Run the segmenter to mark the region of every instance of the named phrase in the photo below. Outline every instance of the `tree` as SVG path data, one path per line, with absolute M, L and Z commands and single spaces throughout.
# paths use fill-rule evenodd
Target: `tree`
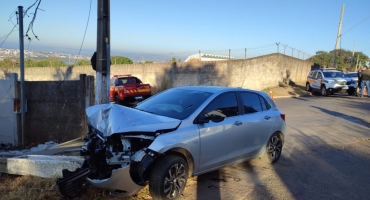
M 91 65 L 91 62 L 88 60 L 80 60 L 76 62 L 75 66 L 87 66 Z
M 9 67 L 19 67 L 19 62 L 17 62 L 17 60 L 9 58 L 4 58 L 4 59 L 0 61 L 0 67 L 8 68 Z
M 114 64 L 133 64 L 133 61 L 129 58 L 121 56 L 112 56 L 111 59 L 111 63 Z
M 333 50 L 329 52 L 321 51 L 317 51 L 315 55 L 308 59 L 312 62 L 319 65 L 324 68 L 333 67 L 334 55 L 335 50 Z M 348 50 L 338 49 L 340 50 L 336 50 L 337 57 L 336 58 L 336 68 L 340 70 L 346 71 L 350 69 L 350 68 L 353 52 Z M 369 59 L 368 56 L 367 56 L 361 52 L 355 52 L 355 55 L 353 59 L 352 67 L 355 67 L 355 63 L 357 62 L 357 54 L 358 56 L 358 61 L 360 66 L 364 66 Z

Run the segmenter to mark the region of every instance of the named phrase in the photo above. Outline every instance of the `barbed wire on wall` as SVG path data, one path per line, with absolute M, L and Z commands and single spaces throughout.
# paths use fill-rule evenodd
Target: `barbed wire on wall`
M 204 49 L 206 50 L 201 49 L 196 51 L 178 52 L 171 52 L 168 59 L 169 61 L 173 58 L 177 59 L 180 58 L 183 62 L 190 56 L 194 56 L 198 54 L 206 54 L 218 56 L 222 56 L 223 58 L 235 60 L 238 59 L 247 59 L 261 56 L 276 53 L 278 53 L 297 58 L 302 60 L 306 60 L 312 56 L 304 51 L 297 48 L 291 47 L 287 44 L 284 44 L 279 42 L 274 44 L 269 44 L 255 47 L 235 49 L 224 49 L 216 50 Z

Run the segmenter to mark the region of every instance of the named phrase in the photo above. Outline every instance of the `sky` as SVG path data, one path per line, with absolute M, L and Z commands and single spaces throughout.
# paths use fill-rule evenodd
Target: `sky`
M 317 51 L 332 51 L 335 46 L 342 7 L 344 3 L 344 11 L 341 34 L 340 48 L 347 50 L 355 50 L 370 56 L 370 1 L 366 0 L 221 0 L 136 0 L 132 1 L 110 0 L 111 55 L 119 54 L 123 56 L 129 52 L 135 52 L 139 54 L 147 53 L 172 56 L 182 56 L 194 54 L 199 52 L 223 55 L 228 55 L 230 50 L 231 56 L 240 57 L 248 55 L 280 52 L 297 57 L 299 51 L 300 57 L 304 56 L 315 55 Z M 36 50 L 41 48 L 52 51 L 69 51 L 74 54 L 78 54 L 81 44 L 83 53 L 91 54 L 96 50 L 97 16 L 97 0 L 42 0 L 33 25 L 33 30 L 39 39 L 25 40 L 25 50 Z M 14 14 L 20 5 L 25 10 L 37 0 L 14 0 L 10 1 L 0 0 L 0 48 L 19 47 L 19 36 L 17 26 L 5 41 L 5 36 L 10 33 L 17 22 L 17 18 Z M 35 7 L 32 7 L 24 19 L 24 30 L 26 31 L 33 17 Z M 87 29 L 83 45 L 83 41 L 86 25 Z

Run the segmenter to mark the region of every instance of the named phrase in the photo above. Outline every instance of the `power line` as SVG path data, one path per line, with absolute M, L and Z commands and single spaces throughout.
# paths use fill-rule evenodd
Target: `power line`
M 37 12 L 39 8 L 39 6 L 41 2 L 41 0 L 36 0 L 36 2 L 28 8 L 27 9 L 24 14 L 25 15 L 27 15 L 27 11 L 31 8 L 38 2 L 37 7 L 36 5 L 35 11 L 33 15 L 33 17 L 30 23 L 29 24 L 28 28 L 26 32 L 26 35 L 25 36 L 29 39 L 27 40 L 31 40 L 31 37 L 29 37 L 28 32 L 31 30 L 34 36 L 37 40 L 39 40 L 37 35 L 34 33 L 33 29 L 33 25 L 37 15 Z
M 0 48 L 2 46 L 9 36 L 14 30 L 16 28 L 17 24 L 15 24 L 13 28 L 9 33 L 2 37 L 0 39 L 5 38 L 1 44 L 0 43 Z
M 90 15 L 91 11 L 91 8 L 92 0 L 90 0 L 89 12 L 87 22 L 85 29 L 85 30 L 82 42 L 80 47 L 79 52 L 75 61 L 74 65 L 75 65 L 77 61 L 83 46 L 86 34 L 89 22 Z
M 370 15 L 369 17 L 360 22 L 347 31 L 345 33 L 341 34 L 341 36 L 347 33 L 362 23 L 369 19 L 370 19 Z
M 91 10 L 92 0 L 90 0 L 90 4 L 89 9 L 88 17 L 86 25 L 84 34 L 82 42 L 80 47 L 79 52 L 75 61 L 73 65 L 72 68 L 73 67 L 74 67 L 77 62 L 79 56 L 83 46 L 86 34 L 89 22 Z M 66 75 L 63 80 L 58 86 L 59 88 L 60 86 L 66 79 L 70 74 L 72 71 L 72 69 L 71 67 L 71 70 L 68 70 Z

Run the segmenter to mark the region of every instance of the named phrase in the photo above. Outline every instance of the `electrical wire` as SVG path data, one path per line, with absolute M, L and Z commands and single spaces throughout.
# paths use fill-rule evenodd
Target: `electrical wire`
M 74 65 L 75 65 L 78 59 L 78 58 L 80 55 L 84 42 L 88 26 L 90 17 L 91 9 L 92 0 L 90 0 L 90 4 L 88 16 L 87 23 L 86 25 L 84 34 L 82 42 L 80 47 L 79 52 L 75 61 Z
M 360 22 L 354 26 L 353 27 L 342 34 L 341 35 L 341 36 L 347 33 L 362 23 L 369 19 L 370 19 L 370 15 L 369 17 Z
M 92 0 L 90 0 L 90 4 L 89 9 L 88 17 L 86 25 L 84 34 L 82 42 L 80 47 L 79 52 L 75 61 L 72 67 L 72 68 L 69 69 L 66 74 L 63 80 L 57 87 L 59 88 L 64 81 L 65 81 L 72 71 L 72 69 L 75 65 L 77 62 L 81 52 L 84 42 L 88 26 L 90 17 L 91 10 Z
M 28 32 L 31 31 L 36 39 L 39 40 L 37 35 L 34 33 L 33 29 L 33 25 L 36 18 L 38 9 L 39 9 L 39 5 L 41 4 L 41 0 L 37 0 L 35 3 L 28 8 L 27 9 L 24 14 L 24 16 L 27 15 L 28 10 L 31 8 L 38 2 L 37 7 L 36 5 L 35 11 L 33 15 L 33 17 L 29 25 L 25 35 L 28 39 L 29 40 L 33 39 L 30 36 L 29 38 Z
M 2 46 L 7 39 L 11 34 L 13 31 L 14 33 L 14 30 L 17 26 L 17 24 L 15 24 L 11 31 L 7 34 L 4 36 L 0 38 L 0 40 L 4 38 L 5 38 L 1 44 L 0 43 L 0 48 Z

